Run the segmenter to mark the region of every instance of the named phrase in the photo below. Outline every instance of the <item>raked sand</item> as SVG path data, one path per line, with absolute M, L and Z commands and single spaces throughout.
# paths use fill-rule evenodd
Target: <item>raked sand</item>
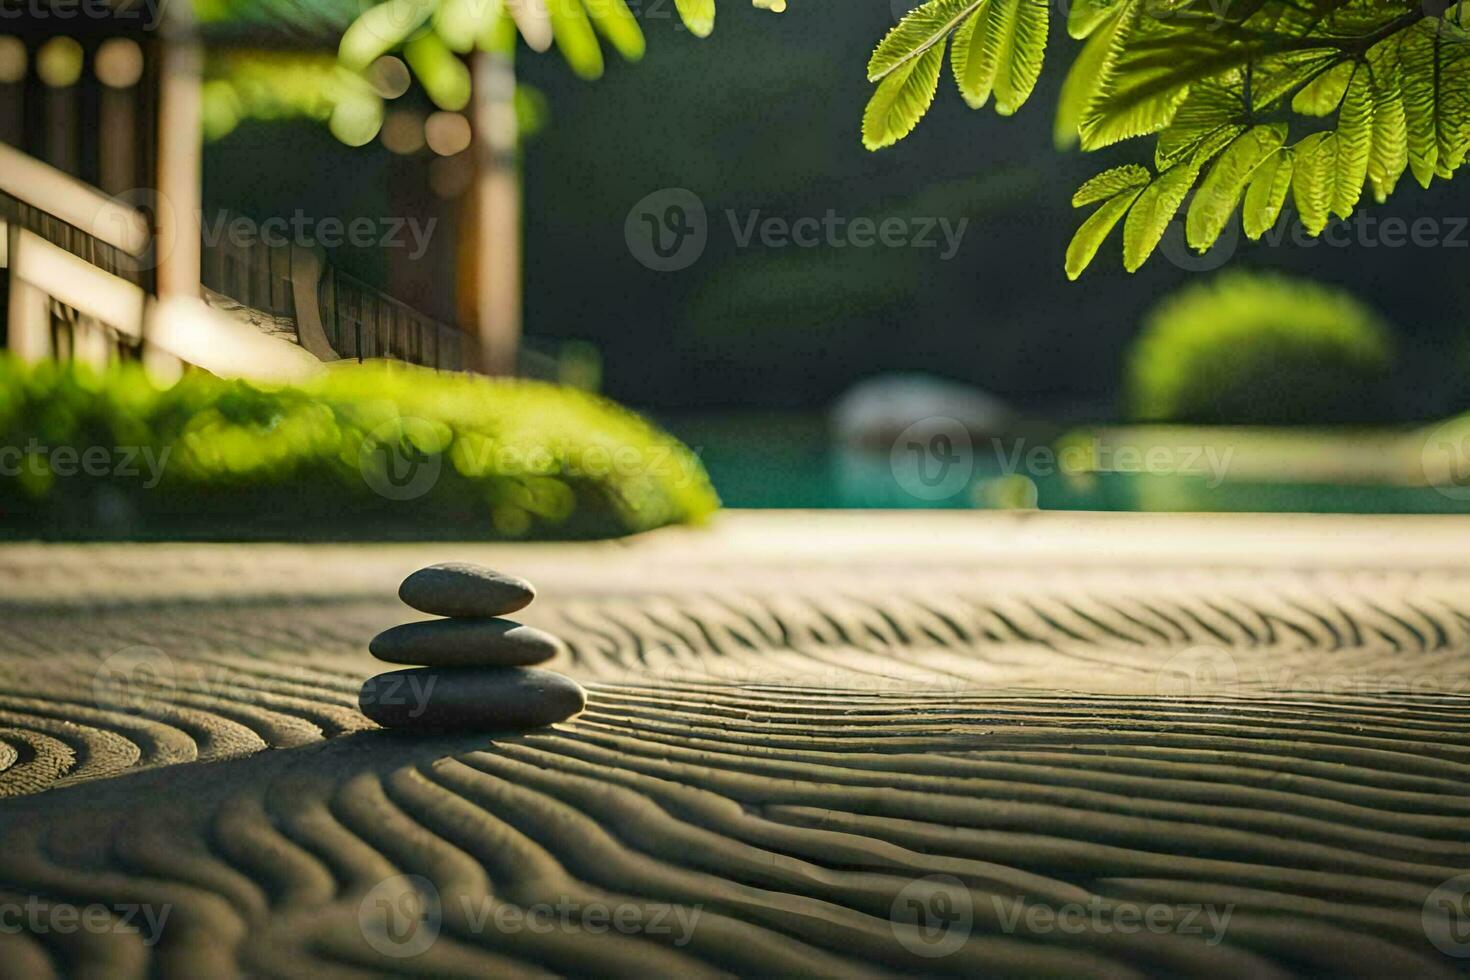
M 634 541 L 580 545 L 194 546 L 0 546 L 0 973 L 184 976 L 398 973 L 623 975 L 944 973 L 988 975 L 1452 975 L 1470 968 L 1455 946 L 1456 877 L 1470 871 L 1470 519 L 730 513 L 711 529 L 663 531 Z M 357 687 L 383 667 L 365 652 L 370 636 L 416 615 L 394 596 L 403 575 L 432 561 L 473 560 L 534 581 L 540 598 L 515 618 L 564 638 L 568 652 L 546 664 L 588 688 L 587 712 L 550 730 L 510 736 L 386 734 L 356 710 Z

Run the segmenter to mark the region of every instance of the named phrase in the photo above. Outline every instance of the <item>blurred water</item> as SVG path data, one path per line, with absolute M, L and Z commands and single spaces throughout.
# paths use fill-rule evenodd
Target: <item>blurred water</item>
M 1412 487 L 1227 481 L 1218 485 L 1207 475 L 1057 474 L 1013 474 L 993 452 L 976 454 L 970 479 L 954 493 L 930 500 L 909 492 L 888 451 L 834 447 L 820 417 L 756 417 L 663 419 L 664 424 L 699 453 L 725 506 L 738 508 L 975 509 L 1015 509 L 1182 512 L 1470 513 L 1470 503 L 1457 501 L 1429 487 Z

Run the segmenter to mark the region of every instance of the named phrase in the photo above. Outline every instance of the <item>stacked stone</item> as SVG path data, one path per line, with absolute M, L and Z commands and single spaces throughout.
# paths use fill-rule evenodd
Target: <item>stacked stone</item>
M 525 608 L 537 595 L 528 581 L 468 563 L 441 563 L 415 571 L 400 586 L 399 597 L 415 610 L 444 618 L 409 623 L 388 629 L 371 640 L 370 653 L 380 661 L 416 666 L 376 676 L 365 683 L 358 698 L 363 713 L 389 729 L 484 731 L 525 730 L 553 724 L 579 713 L 585 706 L 585 694 L 579 685 L 558 673 L 533 668 L 565 651 L 564 643 L 551 634 L 501 617 Z

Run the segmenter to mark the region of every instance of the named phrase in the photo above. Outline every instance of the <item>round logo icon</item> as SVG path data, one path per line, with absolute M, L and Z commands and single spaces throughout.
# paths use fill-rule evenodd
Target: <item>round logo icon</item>
M 364 439 L 359 448 L 359 467 L 364 480 L 371 489 L 387 499 L 398 501 L 412 500 L 427 494 L 438 481 L 443 463 L 442 455 L 450 440 L 448 427 L 418 417 L 401 417 L 377 425 Z
M 1440 951 L 1451 957 L 1470 958 L 1470 872 L 1448 879 L 1430 893 L 1423 906 L 1422 918 L 1425 934 Z
M 1459 501 L 1470 501 L 1470 425 L 1460 420 L 1452 420 L 1437 427 L 1426 439 L 1421 451 L 1421 465 L 1427 483 L 1448 498 Z
M 126 246 L 123 251 L 131 253 L 126 260 L 136 270 L 155 269 L 171 255 L 181 235 L 201 233 L 201 229 L 186 227 L 170 199 L 151 188 L 137 188 L 118 193 L 96 211 L 86 231 L 105 242 Z
M 973 900 L 968 890 L 960 880 L 950 875 L 931 875 L 911 882 L 900 891 L 891 906 L 890 919 L 893 933 L 900 945 L 919 956 L 934 958 L 950 955 L 962 948 L 972 933 L 974 918 Z
M 1195 197 L 1192 193 L 1186 200 L 1175 217 L 1168 225 L 1159 246 L 1160 253 L 1174 266 L 1186 272 L 1200 273 L 1214 271 L 1226 265 L 1234 256 L 1239 247 L 1242 230 L 1238 217 L 1230 216 L 1226 221 L 1221 235 L 1206 252 L 1200 253 L 1189 245 L 1187 234 L 1187 214 Z
M 417 875 L 399 875 L 384 880 L 369 890 L 360 903 L 358 916 L 360 930 L 368 945 L 384 956 L 401 959 L 420 955 L 429 949 L 438 938 L 442 924 L 442 907 L 437 889 L 427 878 Z
M 1196 646 L 1173 655 L 1159 669 L 1155 678 L 1156 694 L 1166 697 L 1186 697 L 1207 694 L 1220 695 L 1234 693 L 1238 683 L 1238 669 L 1234 658 L 1222 647 Z
M 133 646 L 113 654 L 105 659 L 93 676 L 93 700 L 100 708 L 140 713 L 148 702 L 164 699 L 177 683 L 177 669 L 172 659 L 160 649 L 149 646 Z
M 934 416 L 916 422 L 901 433 L 890 451 L 890 466 L 895 480 L 903 490 L 919 500 L 938 501 L 953 497 L 968 488 L 974 471 L 974 453 L 969 431 L 964 424 L 951 417 Z
M 702 200 L 691 191 L 683 188 L 666 188 L 647 195 L 633 206 L 625 221 L 625 241 L 632 256 L 645 267 L 657 272 L 673 272 L 688 268 L 701 257 L 708 241 L 708 218 Z

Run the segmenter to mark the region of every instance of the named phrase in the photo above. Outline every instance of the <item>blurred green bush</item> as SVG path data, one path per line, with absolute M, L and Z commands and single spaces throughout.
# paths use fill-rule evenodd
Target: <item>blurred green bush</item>
M 1393 364 L 1390 332 L 1375 313 L 1347 293 L 1316 283 L 1263 274 L 1229 272 L 1208 283 L 1183 289 L 1156 308 L 1127 353 L 1126 382 L 1129 415 L 1135 420 L 1214 424 L 1307 424 L 1367 422 L 1373 418 L 1380 386 Z
M 192 371 L 168 389 L 155 387 L 137 365 L 119 364 L 100 374 L 75 365 L 47 362 L 30 366 L 0 357 L 0 533 L 10 537 L 259 539 L 576 538 L 615 536 L 708 517 L 719 503 L 696 454 L 640 417 L 596 395 L 543 383 L 438 373 L 395 364 L 339 364 L 300 386 L 263 386 Z

